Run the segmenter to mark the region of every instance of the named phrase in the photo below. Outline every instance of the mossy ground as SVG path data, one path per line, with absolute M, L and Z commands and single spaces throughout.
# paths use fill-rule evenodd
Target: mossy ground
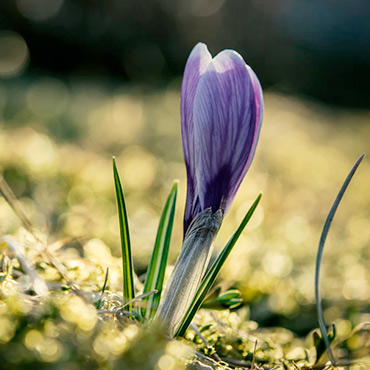
M 255 368 L 285 369 L 322 368 L 328 359 L 325 354 L 316 364 L 317 356 L 312 333 L 301 339 L 285 328 L 260 328 L 256 322 L 250 320 L 248 306 L 234 312 L 203 309 L 198 314 L 194 323 L 196 330 L 189 329 L 185 337 L 171 342 L 158 327 L 139 324 L 132 319 L 121 309 L 122 299 L 119 293 L 110 290 L 117 284 L 120 268 L 120 260 L 111 255 L 109 248 L 97 240 L 87 242 L 79 253 L 63 244 L 50 247 L 54 258 L 68 268 L 65 272 L 69 282 L 65 280 L 42 252 L 38 251 L 37 243 L 31 241 L 34 237 L 21 228 L 16 235 L 1 244 L 2 256 L 0 278 L 0 356 L 6 369 L 161 369 L 179 369 L 184 368 L 207 369 L 250 368 L 253 362 Z M 370 341 L 369 327 L 364 326 L 347 335 L 338 335 L 334 344 L 336 355 L 355 362 L 351 369 L 365 369 Z M 110 264 L 108 290 L 101 294 L 104 277 L 103 261 Z M 46 282 L 47 290 L 35 295 L 35 283 Z M 25 270 L 32 271 L 27 276 Z M 140 300 L 135 305 L 140 308 Z

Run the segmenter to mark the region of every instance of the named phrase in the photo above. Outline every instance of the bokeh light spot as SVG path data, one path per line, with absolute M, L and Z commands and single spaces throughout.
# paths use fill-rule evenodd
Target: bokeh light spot
M 68 90 L 61 80 L 53 78 L 44 78 L 33 84 L 29 90 L 26 97 L 27 105 L 32 112 L 38 116 L 45 118 L 55 117 L 64 112 L 68 104 L 69 98 Z
M 300 217 L 294 217 L 287 222 L 285 226 L 287 238 L 294 243 L 298 244 L 304 242 L 309 236 L 311 231 L 309 226 L 306 220 Z
M 293 265 L 290 257 L 277 252 L 272 252 L 266 253 L 266 255 L 263 259 L 263 266 L 266 272 L 272 275 L 279 277 L 284 277 L 289 275 L 292 270 Z
M 156 175 L 157 165 L 156 159 L 147 151 L 143 148 L 139 147 L 131 147 L 123 153 L 118 163 L 122 163 L 122 171 L 120 171 L 121 175 L 124 185 L 127 189 L 144 190 L 149 188 L 153 183 Z
M 22 73 L 25 69 L 28 63 L 29 57 L 29 53 L 27 45 L 24 39 L 17 33 L 10 31 L 0 31 L 0 77 L 7 78 L 16 76 Z
M 49 19 L 55 16 L 60 10 L 63 4 L 64 0 L 17 0 L 17 6 L 19 11 L 24 17 L 28 18 L 33 21 L 44 21 Z
M 212 15 L 218 12 L 222 7 L 225 4 L 226 0 L 193 0 L 190 2 L 190 6 L 191 12 L 192 14 L 198 17 L 207 17 Z
M 90 139 L 94 142 L 95 145 L 104 146 L 108 143 L 110 144 L 108 145 L 117 144 L 121 145 L 135 141 L 143 128 L 143 105 L 140 99 L 134 98 L 121 94 L 114 97 L 114 99 L 106 99 L 103 103 L 98 105 L 92 109 L 87 118 L 88 122 Z M 110 130 L 106 130 L 108 126 Z
M 158 361 L 156 369 L 159 370 L 170 370 L 175 369 L 176 363 L 175 359 L 171 356 L 164 354 L 166 355 L 162 355 Z
M 48 137 L 43 135 L 32 132 L 29 136 L 25 144 L 23 155 L 23 159 L 28 165 L 31 168 L 35 171 L 42 171 L 47 169 L 53 164 L 55 157 L 55 153 L 53 144 Z

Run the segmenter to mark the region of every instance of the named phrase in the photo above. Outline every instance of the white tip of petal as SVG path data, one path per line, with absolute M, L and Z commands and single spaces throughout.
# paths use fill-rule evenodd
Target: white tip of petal
M 194 60 L 199 60 L 199 75 L 203 74 L 209 64 L 212 60 L 212 56 L 209 51 L 207 45 L 201 42 L 199 42 L 192 50 L 190 54 L 188 59 L 188 63 L 190 63 Z
M 198 42 L 193 48 L 190 54 L 190 56 L 194 56 L 198 57 L 206 54 L 210 54 L 208 50 L 208 46 L 204 43 L 200 42 Z
M 245 68 L 246 64 L 244 60 L 240 54 L 235 51 L 230 49 L 226 49 L 217 54 L 210 64 L 207 70 L 214 70 L 219 73 L 222 73 L 237 67 L 241 67 Z

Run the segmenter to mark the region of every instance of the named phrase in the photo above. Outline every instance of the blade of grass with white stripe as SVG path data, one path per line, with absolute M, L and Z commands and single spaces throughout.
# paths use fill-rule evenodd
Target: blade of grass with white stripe
M 191 305 L 182 321 L 181 325 L 175 335 L 176 336 L 184 336 L 187 329 L 191 323 L 195 315 L 213 284 L 217 277 L 219 272 L 241 234 L 247 224 L 252 216 L 262 196 L 262 193 L 260 193 L 248 211 L 240 225 L 220 254 L 204 278 Z
M 155 294 L 143 299 L 144 305 L 142 312 L 142 316 L 148 320 L 153 318 L 159 303 L 162 291 L 163 283 L 167 261 L 174 219 L 178 185 L 178 181 L 175 181 L 169 194 L 160 218 L 156 239 L 150 263 L 148 269 L 144 287 L 144 293 L 155 290 L 159 291 Z
M 115 158 L 113 156 L 113 167 L 116 196 L 119 220 L 122 256 L 123 274 L 123 298 L 124 304 L 133 300 L 135 295 L 134 291 L 133 268 L 130 240 L 128 221 L 128 219 L 125 202 L 124 195 L 121 183 L 116 164 Z M 127 311 L 132 312 L 132 304 L 128 304 Z

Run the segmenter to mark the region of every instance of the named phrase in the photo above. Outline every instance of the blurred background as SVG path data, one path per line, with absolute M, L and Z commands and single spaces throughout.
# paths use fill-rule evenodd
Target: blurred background
M 143 275 L 148 264 L 160 213 L 173 179 L 181 179 L 170 260 L 174 261 L 181 244 L 183 211 L 185 199 L 185 171 L 181 149 L 179 107 L 181 76 L 189 52 L 199 40 L 207 43 L 212 55 L 228 47 L 237 50 L 258 74 L 265 92 L 265 118 L 254 162 L 223 225 L 215 246 L 216 250 L 222 248 L 259 192 L 265 193 L 262 202 L 223 270 L 220 282 L 223 288 L 238 287 L 251 311 L 251 317 L 262 325 L 282 325 L 302 335 L 317 326 L 314 304 L 314 265 L 321 229 L 335 196 L 356 158 L 368 150 L 370 142 L 370 6 L 368 0 L 338 1 L 274 0 L 145 0 L 141 1 L 95 0 L 2 0 L 0 4 L 0 169 L 37 229 L 46 234 L 50 242 L 67 237 L 74 238 L 66 247 L 81 248 L 91 238 L 101 239 L 118 257 L 119 239 L 112 175 L 111 156 L 116 155 L 127 199 L 135 264 L 138 275 Z M 336 321 L 342 334 L 361 321 L 370 320 L 370 161 L 366 156 L 338 211 L 325 250 L 322 277 L 327 322 Z M 0 202 L 0 230 L 2 234 L 15 232 L 21 225 L 2 198 Z

